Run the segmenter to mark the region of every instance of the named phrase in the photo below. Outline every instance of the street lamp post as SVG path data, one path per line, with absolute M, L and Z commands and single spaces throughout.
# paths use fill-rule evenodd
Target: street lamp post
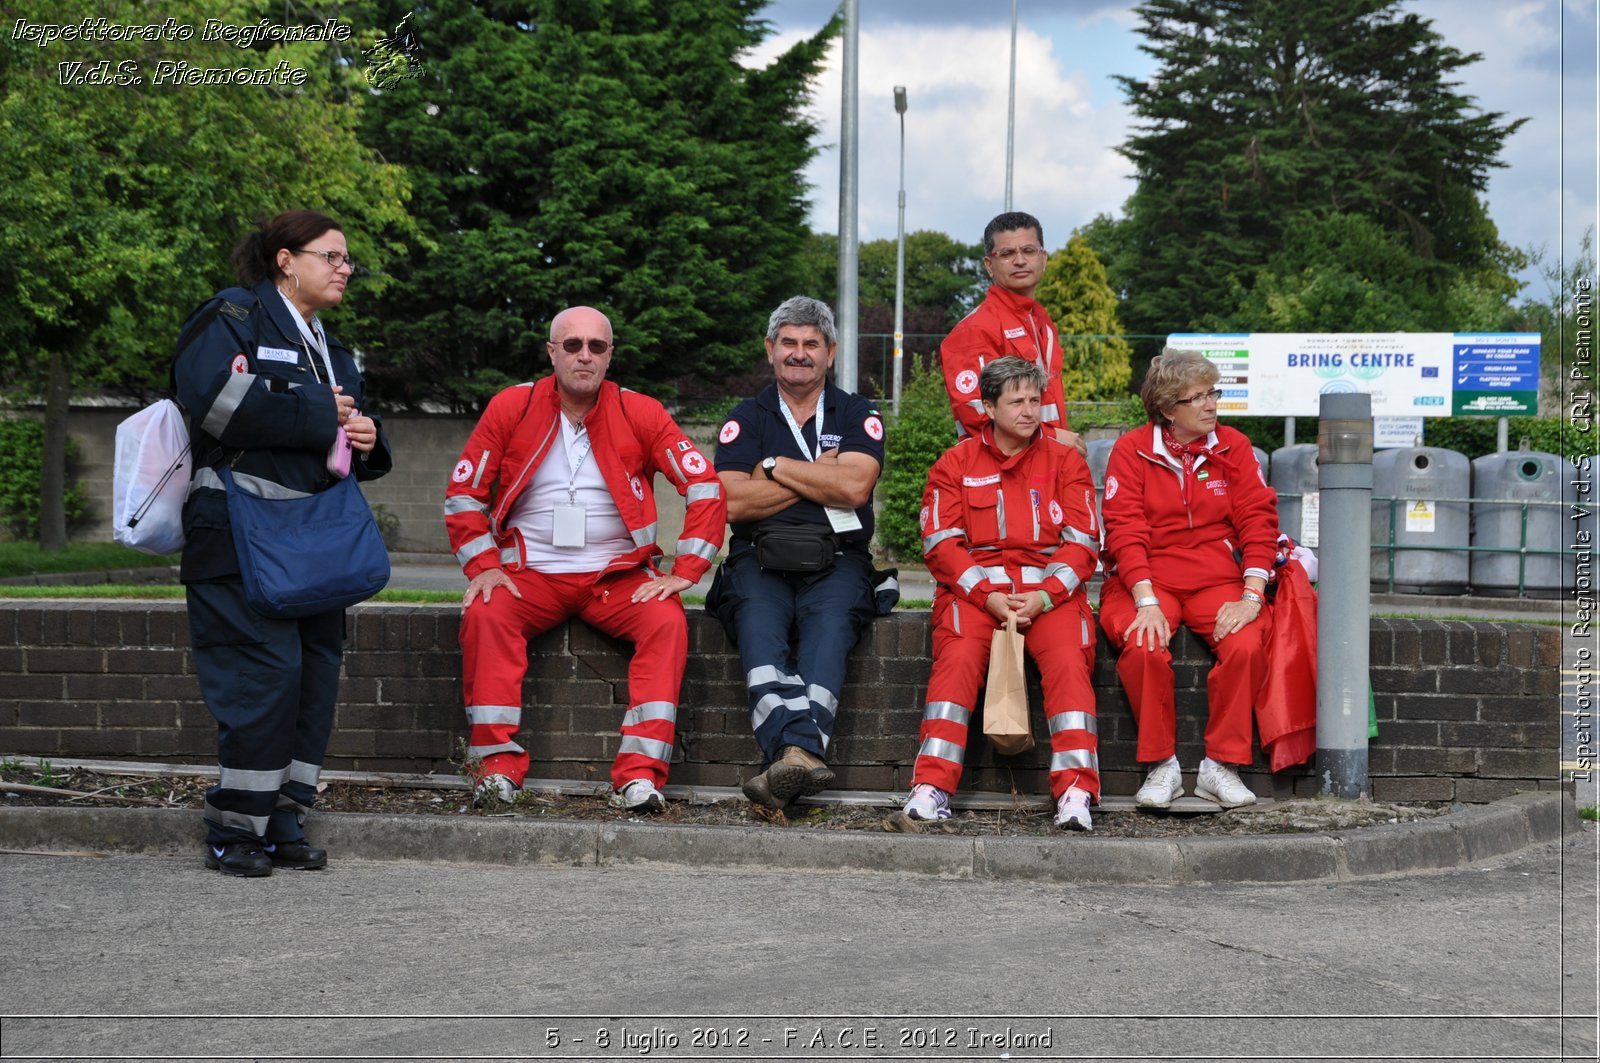
M 894 86 L 894 103 L 900 126 L 900 143 L 897 246 L 892 403 L 893 412 L 897 415 L 900 409 L 902 378 L 905 253 L 905 113 L 907 109 L 907 94 L 905 86 Z

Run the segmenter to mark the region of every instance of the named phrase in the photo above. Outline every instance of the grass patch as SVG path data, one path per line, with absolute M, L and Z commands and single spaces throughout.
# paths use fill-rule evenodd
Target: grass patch
M 178 555 L 154 556 L 138 552 L 116 543 L 75 543 L 58 552 L 44 552 L 35 542 L 0 542 L 0 578 L 16 577 L 45 574 L 98 571 L 117 569 L 171 566 L 179 562 Z
M 1600 821 L 1600 807 L 1591 805 L 1585 806 L 1579 810 L 1579 815 L 1581 819 L 1592 822 L 1596 821 Z

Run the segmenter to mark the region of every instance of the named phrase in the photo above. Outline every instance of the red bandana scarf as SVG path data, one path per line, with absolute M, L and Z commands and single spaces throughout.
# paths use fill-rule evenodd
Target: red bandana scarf
M 1217 458 L 1206 445 L 1206 437 L 1199 438 L 1187 444 L 1180 443 L 1173 433 L 1169 422 L 1161 426 L 1162 439 L 1169 452 L 1182 463 L 1181 493 L 1185 506 L 1189 505 L 1189 487 L 1198 455 L 1203 455 L 1214 460 Z

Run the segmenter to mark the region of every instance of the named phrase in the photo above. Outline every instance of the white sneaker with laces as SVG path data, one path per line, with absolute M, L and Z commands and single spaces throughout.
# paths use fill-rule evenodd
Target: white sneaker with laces
M 665 798 L 649 779 L 639 778 L 627 782 L 620 791 L 614 791 L 610 798 L 610 805 L 630 811 L 659 812 L 665 807 Z
M 1074 786 L 1069 788 L 1058 801 L 1054 824 L 1060 829 L 1078 831 L 1092 831 L 1092 823 L 1090 811 L 1090 793 Z
M 1135 794 L 1135 803 L 1138 808 L 1149 809 L 1168 809 L 1173 801 L 1183 795 L 1182 770 L 1177 758 L 1173 756 L 1151 768 L 1144 782 Z
M 504 774 L 491 774 L 481 778 L 474 791 L 474 805 L 481 806 L 496 800 L 509 804 L 513 802 L 520 787 Z
M 946 819 L 951 815 L 948 794 L 930 784 L 919 784 L 914 786 L 909 797 L 902 810 L 904 815 L 913 820 L 930 821 Z
M 1253 805 L 1258 797 L 1241 781 L 1235 769 L 1206 757 L 1201 763 L 1197 776 L 1195 791 L 1195 796 L 1213 801 L 1227 809 Z

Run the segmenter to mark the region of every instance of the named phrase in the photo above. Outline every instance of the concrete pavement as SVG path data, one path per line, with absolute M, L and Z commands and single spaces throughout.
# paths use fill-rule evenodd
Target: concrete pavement
M 1589 825 L 1565 837 L 1442 872 L 1282 884 L 1088 884 L 876 873 L 766 874 L 749 871 L 367 861 L 345 852 L 329 870 L 236 881 L 202 869 L 198 855 L 0 856 L 0 909 L 6 912 L 7 974 L 0 982 L 4 1056 L 86 1059 L 900 1059 L 1594 1059 L 1595 834 Z

